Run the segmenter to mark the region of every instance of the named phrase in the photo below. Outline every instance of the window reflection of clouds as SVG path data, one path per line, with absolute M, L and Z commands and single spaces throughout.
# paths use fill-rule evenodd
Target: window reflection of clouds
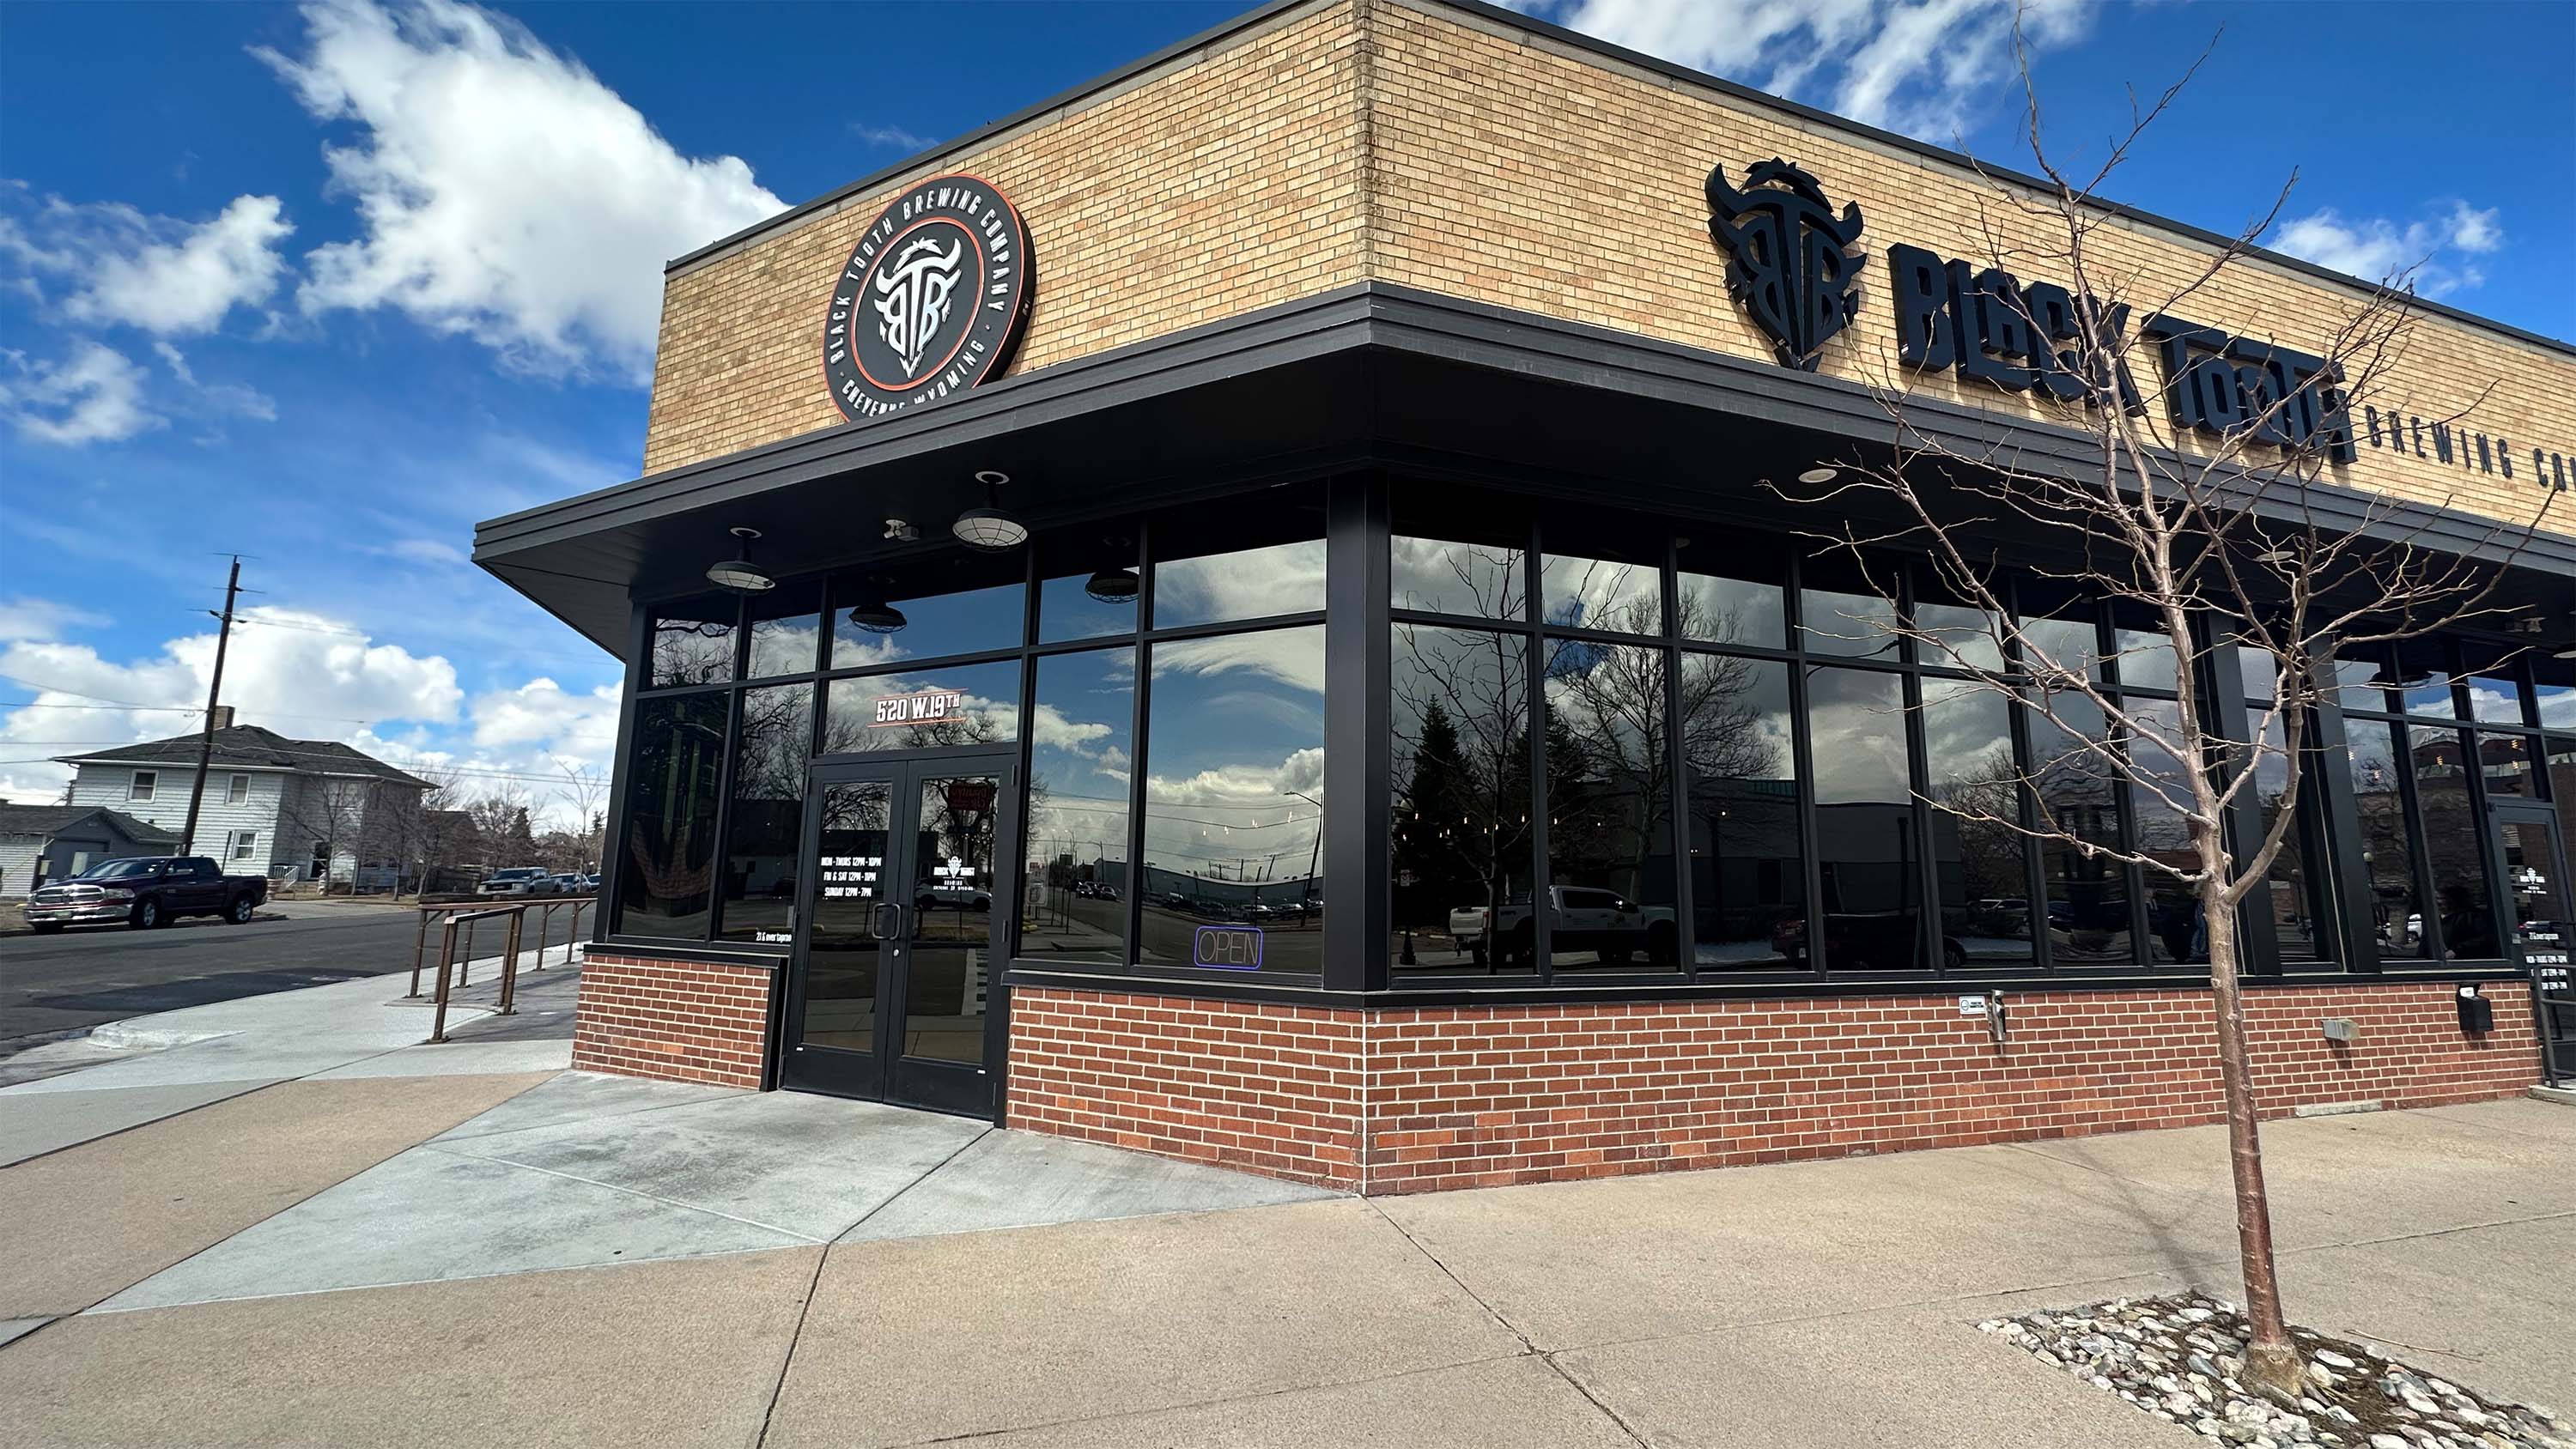
M 1265 970 L 1314 971 L 1320 967 L 1321 886 L 1308 877 L 1317 864 L 1322 812 L 1299 793 L 1323 800 L 1323 629 L 1311 626 L 1154 645 L 1146 757 L 1143 894 L 1144 926 L 1138 957 L 1156 964 L 1190 964 L 1195 926 L 1210 920 L 1241 919 L 1256 901 L 1271 909 L 1309 903 L 1304 913 L 1262 918 Z
M 1678 576 L 1679 634 L 1689 639 L 1772 648 L 1786 647 L 1785 590 L 1781 584 L 1684 569 Z
M 1246 620 L 1322 610 L 1324 606 L 1325 544 L 1318 539 L 1224 553 L 1167 559 L 1155 565 L 1152 623 L 1157 629 Z
M 1556 555 L 1543 557 L 1540 582 L 1543 621 L 1553 625 L 1636 634 L 1660 634 L 1663 630 L 1661 571 L 1656 565 Z
M 1809 671 L 1808 694 L 1816 799 L 1820 805 L 1911 800 L 1900 678 L 1895 674 L 1817 667 Z
M 1978 609 L 1953 604 L 1923 603 L 1916 607 L 1917 626 L 1929 638 L 1920 645 L 1923 664 L 1941 668 L 1964 668 L 2000 672 L 2005 665 L 1993 617 Z
M 824 736 L 824 753 L 847 753 L 1005 742 L 1018 739 L 1018 661 L 998 662 L 838 679 L 829 685 Z M 954 691 L 964 696 L 945 718 L 912 723 L 879 725 L 875 718 L 877 703 L 891 698 Z
M 1397 609 L 1512 620 L 1525 618 L 1526 578 L 1523 550 L 1506 545 L 1455 542 L 1395 535 L 1390 543 L 1390 600 Z
M 1020 954 L 1033 957 L 1114 962 L 1125 960 L 1130 754 L 1134 693 L 1133 649 L 1125 647 L 1036 660 L 1036 712 L 1031 731 L 1031 775 L 1028 795 Z M 1115 898 L 1096 893 L 1102 885 L 1117 891 Z
M 938 657 L 1019 647 L 1024 636 L 1025 585 L 1016 583 L 970 589 L 924 592 L 900 586 L 882 590 L 906 618 L 906 627 L 891 634 L 875 634 L 849 623 L 848 612 L 869 584 L 857 575 L 840 582 L 836 595 L 831 668 L 865 667 L 910 658 Z
M 1801 591 L 1802 625 L 1807 650 L 1817 653 L 1894 660 L 1899 655 L 1899 641 L 1890 631 L 1896 627 L 1895 606 L 1884 596 L 1808 588 Z

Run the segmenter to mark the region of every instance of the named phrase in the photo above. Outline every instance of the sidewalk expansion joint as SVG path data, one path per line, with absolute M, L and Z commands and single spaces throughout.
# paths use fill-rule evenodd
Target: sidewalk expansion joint
M 908 1194 L 991 1134 L 995 1129 L 986 1124 L 980 1130 L 932 1166 L 824 1240 L 827 1244 L 839 1245 L 839 1240 Z
M 828 1244 L 816 1254 L 816 1261 L 799 1307 L 798 1315 L 783 1350 L 771 1394 L 765 1407 L 762 1422 L 753 1442 L 753 1449 L 758 1449 L 765 1444 L 812 1305 L 819 1291 L 819 1281 L 829 1257 Z
M 1559 1362 L 1556 1353 L 1541 1353 L 1538 1359 L 1620 1430 L 1632 1442 L 1644 1447 L 1648 1442 L 1641 1432 L 1566 1366 Z
M 1360 1199 L 1411 1247 L 1428 1261 L 1499 1326 L 1511 1334 L 1531 1353 L 1539 1352 L 1530 1337 L 1513 1324 L 1490 1303 L 1467 1284 L 1444 1262 L 1380 1207 L 1374 1198 L 1364 1197 Z

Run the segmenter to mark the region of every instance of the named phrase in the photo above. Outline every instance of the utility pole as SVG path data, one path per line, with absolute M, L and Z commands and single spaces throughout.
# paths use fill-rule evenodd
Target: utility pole
M 193 844 L 211 760 L 212 738 L 215 729 L 223 672 L 239 586 L 240 556 L 232 555 L 224 606 L 218 617 L 220 621 L 218 643 L 201 737 L 200 754 L 178 854 L 186 854 Z

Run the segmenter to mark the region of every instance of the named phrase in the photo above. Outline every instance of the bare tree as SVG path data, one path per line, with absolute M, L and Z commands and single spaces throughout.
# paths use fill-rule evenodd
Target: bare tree
M 554 761 L 565 780 L 552 791 L 552 801 L 574 818 L 570 833 L 577 838 L 580 860 L 567 864 L 566 869 L 589 871 L 600 869 L 605 805 L 610 792 L 610 777 L 598 768 L 560 759 Z
M 2138 262 L 2096 195 L 2192 77 L 2132 105 L 2130 123 L 2087 176 L 2063 170 L 2042 141 L 2042 107 L 2023 51 L 2024 135 L 2044 186 L 1989 177 L 1970 305 L 2022 328 L 2020 388 L 2056 401 L 2086 441 L 2077 467 L 2044 468 L 2010 442 L 1981 450 L 1954 444 L 1917 400 L 1926 384 L 1893 368 L 1878 391 L 1892 421 L 1893 448 L 1853 458 L 1821 489 L 1776 491 L 1839 517 L 1810 535 L 1854 562 L 1892 607 L 1849 620 L 1853 632 L 1910 639 L 1919 656 L 2011 701 L 2030 716 L 2030 762 L 1980 761 L 1973 788 L 1941 790 L 1926 802 L 1985 838 L 2035 839 L 2070 868 L 2163 882 L 2191 908 L 2180 936 L 2186 959 L 2205 937 L 2249 1324 L 2248 1378 L 2293 1394 L 2303 1371 L 2280 1304 L 2240 989 L 2240 912 L 2272 889 L 2275 864 L 2295 845 L 2312 710 L 2335 685 L 2336 650 L 2406 640 L 2487 613 L 2506 566 L 2425 545 L 2419 511 L 2382 499 L 2359 522 L 2327 527 L 2321 483 L 2336 458 L 2351 458 L 2351 421 L 2385 386 L 2413 331 L 2411 290 L 2380 287 L 2332 316 L 2306 309 L 2289 325 L 2327 337 L 2230 337 L 2225 374 L 2167 376 L 2169 389 L 2216 383 L 2233 418 L 2215 433 L 2167 425 L 2130 380 L 2128 318 L 2172 338 L 2171 318 L 2203 309 L 2219 281 L 2249 268 L 2248 254 L 2282 201 L 2181 278 Z M 2020 574 L 2085 605 L 2107 600 L 2122 625 L 2106 662 L 2091 631 L 2015 614 L 1998 556 L 2007 535 Z M 1943 608 L 1903 614 L 1879 544 L 1899 544 L 1925 556 L 1922 597 L 1943 596 Z M 2496 525 L 2482 551 L 2511 559 L 2547 513 L 2547 490 L 2528 525 Z M 2135 695 L 2110 681 L 2150 672 L 2170 693 Z M 2123 792 L 2147 830 L 2111 830 Z M 1978 349 L 1994 329 L 1959 326 L 1953 346 Z M 2087 949 L 2071 922 L 2059 955 Z M 2059 284 L 2025 288 L 2015 275 Z

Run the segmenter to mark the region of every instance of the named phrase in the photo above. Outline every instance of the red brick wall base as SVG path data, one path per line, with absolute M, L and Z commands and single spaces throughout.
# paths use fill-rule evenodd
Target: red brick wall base
M 572 1064 L 575 1069 L 755 1089 L 762 1083 L 773 973 L 759 967 L 662 959 L 593 947 L 586 956 L 577 1003 Z
M 1378 1195 L 2197 1125 L 2223 1116 L 2208 993 L 2176 990 L 2009 993 L 2011 1041 L 1992 1043 L 1983 1018 L 1958 1015 L 1956 995 L 1348 1011 L 1044 988 L 1013 994 L 1009 1124 Z M 2245 1006 L 2264 1113 L 2361 1101 L 2395 1109 L 2515 1095 L 2538 1080 L 2529 995 L 2511 984 L 2489 986 L 2497 1027 L 2489 1036 L 2462 1033 L 2448 981 L 2253 989 Z M 2350 1044 L 2325 1040 L 2320 1023 L 2331 1016 L 2354 1019 L 2361 1034 Z

